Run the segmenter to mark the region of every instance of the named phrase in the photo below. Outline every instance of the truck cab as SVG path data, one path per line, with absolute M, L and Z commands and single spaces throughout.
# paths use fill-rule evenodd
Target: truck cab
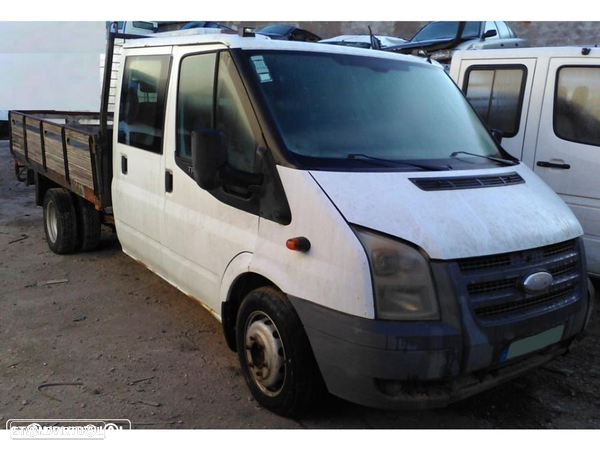
M 223 324 L 231 347 L 237 349 L 248 384 L 260 401 L 282 413 L 293 377 L 308 377 L 303 368 L 285 369 L 291 356 L 309 346 L 329 392 L 360 403 L 382 407 L 442 405 L 504 378 L 490 375 L 485 383 L 474 383 L 474 373 L 496 370 L 513 373 L 560 350 L 583 329 L 590 308 L 580 225 L 564 203 L 525 165 L 513 160 L 500 148 L 441 69 L 415 57 L 289 42 L 274 42 L 234 36 L 142 40 L 125 45 L 115 121 L 112 194 L 117 232 L 124 251 L 206 306 Z M 284 318 L 288 312 L 302 324 L 307 343 Z M 461 380 L 469 389 L 450 383 L 451 393 L 436 390 L 442 380 Z M 538 286 L 530 277 L 547 279 Z

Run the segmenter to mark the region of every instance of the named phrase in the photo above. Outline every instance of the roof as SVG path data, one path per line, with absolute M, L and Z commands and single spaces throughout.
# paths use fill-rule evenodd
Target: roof
M 595 45 L 580 45 L 576 46 L 548 47 L 530 47 L 516 48 L 494 49 L 484 49 L 457 51 L 453 57 L 464 59 L 489 59 L 539 57 L 600 57 L 600 49 Z M 581 55 L 584 48 L 590 49 L 589 55 Z
M 405 55 L 389 52 L 343 46 L 329 45 L 325 44 L 282 40 L 272 40 L 265 36 L 258 35 L 254 37 L 241 37 L 237 35 L 221 33 L 202 33 L 202 34 L 170 36 L 151 35 L 147 38 L 141 39 L 129 40 L 125 43 L 124 48 L 142 48 L 166 46 L 182 46 L 204 44 L 220 44 L 229 48 L 238 48 L 248 50 L 273 50 L 314 52 L 336 54 L 343 54 L 409 61 L 424 64 L 428 64 L 424 59 L 410 55 Z

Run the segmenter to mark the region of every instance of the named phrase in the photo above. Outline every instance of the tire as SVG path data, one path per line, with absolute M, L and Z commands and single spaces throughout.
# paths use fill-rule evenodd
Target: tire
M 285 295 L 280 291 L 271 287 L 263 287 L 253 291 L 246 296 L 241 305 L 237 316 L 236 333 L 238 356 L 244 377 L 251 392 L 260 405 L 277 414 L 289 417 L 297 417 L 307 412 L 316 401 L 324 386 L 310 344 L 298 315 Z
M 71 195 L 66 189 L 60 188 L 54 188 L 47 191 L 44 198 L 43 209 L 43 215 L 45 235 L 48 245 L 53 252 L 57 254 L 66 254 L 71 253 L 75 250 L 78 243 L 78 231 L 76 214 L 75 209 Z
M 99 246 L 101 238 L 101 220 L 100 213 L 97 211 L 92 203 L 76 195 L 75 205 L 79 234 L 79 238 L 77 248 L 80 251 L 90 251 L 94 250 Z

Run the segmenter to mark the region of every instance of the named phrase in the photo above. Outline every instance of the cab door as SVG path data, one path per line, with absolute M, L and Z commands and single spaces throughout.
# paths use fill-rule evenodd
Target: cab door
M 171 47 L 163 47 L 148 49 L 133 49 L 126 55 L 121 73 L 114 127 L 116 128 L 113 139 L 113 170 L 112 193 L 114 215 L 118 236 L 125 252 L 135 258 L 142 261 L 154 270 L 159 268 L 162 261 L 160 244 L 162 229 L 162 214 L 164 199 L 164 184 L 162 175 L 164 171 L 164 123 L 168 77 L 171 60 Z
M 600 58 L 587 56 L 583 58 L 550 58 L 549 67 L 537 140 L 534 171 L 539 176 L 558 193 L 570 207 L 582 225 L 588 260 L 588 269 L 591 273 L 600 274 L 600 184 L 597 179 L 600 168 Z
M 519 160 L 523 158 L 523 147 L 533 81 L 536 65 L 536 58 L 504 58 L 502 59 L 470 59 L 461 61 L 458 84 L 471 104 L 489 129 L 500 130 L 503 134 L 502 147 Z
M 241 193 L 236 202 L 226 202 L 199 187 L 194 178 L 191 156 L 192 131 L 219 130 L 227 147 L 229 165 L 243 172 L 253 173 L 257 146 L 262 145 L 260 129 L 230 54 L 223 45 L 205 45 L 196 47 L 185 47 L 174 50 L 175 63 L 172 77 L 175 81 L 170 88 L 165 176 L 163 245 L 171 279 L 181 290 L 198 299 L 216 313 L 220 314 L 218 295 L 221 278 L 232 259 L 243 252 L 253 252 L 258 232 L 259 215 L 246 211 L 244 197 Z

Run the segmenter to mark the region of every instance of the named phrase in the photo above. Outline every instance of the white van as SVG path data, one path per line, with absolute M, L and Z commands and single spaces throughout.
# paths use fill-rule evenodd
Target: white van
M 586 274 L 581 227 L 565 203 L 529 169 L 502 150 L 442 68 L 417 57 L 347 47 L 216 34 L 132 40 L 123 47 L 112 140 L 105 122 L 99 130 L 78 125 L 78 116 L 64 117 L 62 128 L 50 122 L 62 113 L 11 112 L 11 149 L 16 160 L 35 175 L 37 204 L 43 205 L 47 241 L 53 252 L 64 253 L 97 247 L 100 217 L 115 226 L 123 251 L 202 304 L 222 323 L 227 343 L 237 353 L 247 385 L 260 404 L 280 414 L 297 415 L 315 399 L 323 382 L 329 392 L 359 404 L 388 408 L 439 407 L 487 389 L 565 353 L 589 322 L 593 298 Z
M 487 125 L 503 133 L 502 146 L 513 156 L 521 160 L 561 196 L 582 224 L 589 271 L 591 275 L 600 276 L 600 184 L 597 179 L 600 169 L 600 49 L 593 47 L 561 47 L 471 51 L 457 52 L 453 58 L 450 74 Z

